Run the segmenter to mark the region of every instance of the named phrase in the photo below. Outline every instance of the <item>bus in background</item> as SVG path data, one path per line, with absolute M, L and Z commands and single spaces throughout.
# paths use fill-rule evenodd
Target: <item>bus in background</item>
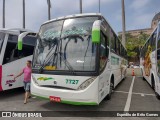
M 17 47 L 18 43 L 18 36 L 22 33 L 27 31 L 29 30 L 21 29 L 2 29 L 4 30 L 0 30 L 0 91 L 8 90 L 11 89 L 21 87 L 23 86 L 23 77 L 20 77 L 16 80 L 14 80 L 14 75 L 17 75 L 20 71 L 26 65 L 26 61 L 32 59 L 33 51 L 36 39 L 35 38 L 31 36 L 31 37 L 28 36 L 24 37 L 23 44 L 23 49 L 22 51 L 18 51 Z M 30 30 L 29 32 L 31 32 Z
M 140 64 L 143 74 L 143 79 L 147 81 L 151 86 L 155 92 L 157 98 L 160 99 L 160 22 L 148 39 L 143 47 L 142 46 L 140 57 Z
M 114 89 L 123 78 L 125 78 L 126 71 L 127 65 L 127 54 L 126 50 L 123 46 L 113 30 L 101 14 L 80 14 L 78 15 L 72 15 L 55 19 L 47 22 L 42 25 L 37 36 L 37 42 L 36 44 L 32 62 L 31 94 L 57 102 L 78 105 L 98 105 L 104 98 L 109 99 L 111 98 L 112 89 Z

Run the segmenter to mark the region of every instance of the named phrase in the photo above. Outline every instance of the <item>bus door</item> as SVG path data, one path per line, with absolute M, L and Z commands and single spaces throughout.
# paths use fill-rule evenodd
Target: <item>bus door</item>
M 4 90 L 2 88 L 2 69 L 3 55 L 3 50 L 2 52 L 3 44 L 4 42 L 6 37 L 6 33 L 5 33 L 2 31 L 0 31 L 0 91 Z M 8 38 L 8 37 L 7 36 L 7 38 Z
M 2 86 L 3 90 L 6 90 L 15 88 L 20 87 L 19 84 L 20 79 L 21 81 L 21 77 L 17 78 L 17 80 L 14 80 L 14 75 L 17 75 L 20 71 L 19 66 L 20 68 L 21 64 L 18 60 L 18 50 L 15 48 L 17 48 L 18 36 L 19 35 L 12 34 L 8 34 L 7 40 L 5 42 L 4 40 L 3 48 L 3 52 L 1 53 L 3 53 L 2 57 L 3 55 L 2 70 Z
M 110 67 L 109 69 L 110 63 L 109 61 L 108 63 L 109 59 L 109 53 L 108 40 L 106 35 L 101 32 L 101 36 L 100 51 L 100 55 L 99 53 L 100 57 L 99 55 L 100 61 L 99 60 L 100 64 L 100 69 L 99 84 L 99 90 L 100 88 L 99 92 L 100 90 L 99 95 L 99 99 L 100 101 L 104 99 L 103 98 L 107 95 L 109 91 L 108 92 L 109 87 L 109 85 L 108 87 L 110 80 L 109 82 L 110 71 Z

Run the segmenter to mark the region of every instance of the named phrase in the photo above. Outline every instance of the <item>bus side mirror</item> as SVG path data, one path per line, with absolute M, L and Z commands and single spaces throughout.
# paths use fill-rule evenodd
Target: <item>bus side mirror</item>
M 100 33 L 101 21 L 100 20 L 96 20 L 93 24 L 92 29 L 92 43 L 100 43 Z
M 18 50 L 22 50 L 22 45 L 23 47 L 22 43 L 22 39 L 18 39 Z
M 36 36 L 36 33 L 30 32 L 25 32 L 21 33 L 18 37 L 18 49 L 20 52 L 23 48 L 23 38 L 27 36 L 27 35 Z

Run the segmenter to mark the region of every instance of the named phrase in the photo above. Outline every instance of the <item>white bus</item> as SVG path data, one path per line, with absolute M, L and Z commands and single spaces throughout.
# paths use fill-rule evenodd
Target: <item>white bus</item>
M 140 62 L 143 73 L 143 79 L 147 81 L 151 86 L 155 92 L 156 95 L 159 100 L 160 98 L 160 22 L 148 39 L 143 47 L 142 47 L 141 51 Z
M 18 51 L 17 47 L 18 43 L 18 36 L 23 32 L 25 32 L 29 30 L 21 29 L 2 29 L 4 30 L 0 30 L 0 91 L 2 91 L 11 89 L 21 87 L 23 86 L 23 76 L 19 77 L 17 80 L 14 80 L 14 75 L 17 75 L 22 69 L 26 64 L 26 61 L 32 59 L 33 52 L 36 39 L 31 36 L 32 37 L 24 37 L 23 43 L 24 43 L 23 49 L 22 51 Z
M 125 76 L 127 65 L 127 53 L 125 49 L 118 38 L 115 33 L 105 19 L 101 14 L 79 14 L 77 15 L 72 15 L 55 19 L 47 22 L 42 25 L 37 36 L 37 44 L 36 44 L 32 62 L 32 71 L 31 90 L 31 94 L 43 98 L 49 99 L 52 101 L 70 104 L 79 105 L 97 105 L 105 98 L 110 99 L 112 90 Z

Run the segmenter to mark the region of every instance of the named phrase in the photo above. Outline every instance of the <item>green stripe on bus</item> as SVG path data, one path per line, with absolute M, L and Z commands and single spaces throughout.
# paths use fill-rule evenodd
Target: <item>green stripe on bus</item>
M 62 100 L 61 103 L 69 104 L 76 105 L 99 105 L 95 102 L 78 102 L 68 101 Z
M 60 104 L 61 103 L 69 104 L 76 105 L 99 105 L 95 102 L 75 102 L 71 101 L 61 100 Z M 49 98 L 48 97 L 38 96 L 34 94 L 31 94 L 34 96 L 41 99 L 49 100 Z

